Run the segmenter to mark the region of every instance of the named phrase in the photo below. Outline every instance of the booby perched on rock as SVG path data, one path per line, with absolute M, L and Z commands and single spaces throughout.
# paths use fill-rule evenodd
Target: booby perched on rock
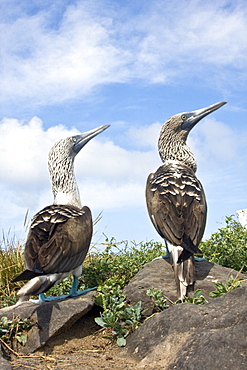
M 93 230 L 91 211 L 87 206 L 82 207 L 78 189 L 74 174 L 74 161 L 75 157 L 88 141 L 109 127 L 109 125 L 105 125 L 84 133 L 63 139 L 56 143 L 50 151 L 48 159 L 48 165 L 54 198 L 54 204 L 44 208 L 33 217 L 25 246 L 24 256 L 25 266 L 26 270 L 12 281 L 30 280 L 19 291 L 17 295 L 19 299 L 17 305 L 26 300 L 33 295 L 39 295 L 40 301 L 48 300 L 43 293 L 47 291 L 55 284 L 71 274 L 73 274 L 74 281 L 69 296 L 75 296 L 79 294 L 78 289 L 78 278 L 82 272 L 82 263 L 85 258 L 89 248 L 92 236 L 92 228 Z
M 154 226 L 161 237 L 165 239 L 168 252 L 174 271 L 178 294 L 178 298 L 182 300 L 185 295 L 187 295 L 188 287 L 194 285 L 194 253 L 202 253 L 198 247 L 203 235 L 205 229 L 207 208 L 205 194 L 202 186 L 195 174 L 197 167 L 195 158 L 186 143 L 187 137 L 191 129 L 204 117 L 222 106 L 226 102 L 220 102 L 205 108 L 188 113 L 183 113 L 175 115 L 168 119 L 162 127 L 161 130 L 158 143 L 158 150 L 163 163 L 156 172 L 149 175 L 146 186 L 146 199 L 149 215 Z

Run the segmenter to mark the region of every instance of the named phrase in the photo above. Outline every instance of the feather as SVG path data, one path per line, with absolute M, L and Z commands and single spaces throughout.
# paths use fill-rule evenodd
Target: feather
M 225 101 L 193 112 L 177 114 L 168 119 L 161 129 L 158 144 L 159 153 L 163 163 L 156 172 L 149 175 L 146 184 L 146 200 L 148 212 L 151 220 L 155 228 L 161 237 L 165 239 L 169 248 L 178 294 L 178 296 L 181 301 L 188 291 L 188 287 L 194 285 L 194 253 L 202 253 L 198 247 L 203 235 L 206 223 L 207 208 L 205 195 L 202 185 L 195 174 L 197 167 L 195 158 L 186 143 L 187 137 L 189 132 L 203 117 L 224 105 Z

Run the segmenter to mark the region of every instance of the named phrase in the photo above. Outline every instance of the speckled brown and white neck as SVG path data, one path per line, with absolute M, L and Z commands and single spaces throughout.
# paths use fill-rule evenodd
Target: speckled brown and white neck
M 187 138 L 188 134 L 186 131 L 180 130 L 180 131 L 176 129 L 176 121 L 177 115 L 167 120 L 163 126 L 162 126 L 158 142 L 158 148 L 160 157 L 164 164 L 171 164 L 171 163 L 175 165 L 176 162 L 183 164 L 191 168 L 195 173 L 197 169 L 196 159 L 190 149 L 186 143 Z
M 79 192 L 74 173 L 74 162 L 75 154 L 71 149 L 72 145 L 71 138 L 60 140 L 60 141 L 54 145 L 50 151 L 48 158 L 48 166 L 54 199 L 54 204 L 69 205 L 81 208 L 81 204 Z

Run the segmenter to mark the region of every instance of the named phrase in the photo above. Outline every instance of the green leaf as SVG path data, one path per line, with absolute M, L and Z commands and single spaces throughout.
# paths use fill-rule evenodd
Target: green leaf
M 108 327 L 108 326 L 102 318 L 103 317 L 97 317 L 93 319 L 95 320 L 95 321 L 99 326 L 104 327 Z
M 102 294 L 100 294 L 96 297 L 95 302 L 95 304 L 101 307 L 103 307 L 103 298 Z
M 24 334 L 18 335 L 16 333 L 15 337 L 20 344 L 24 346 L 26 345 L 27 341 L 27 334 Z
M 126 339 L 122 337 L 118 337 L 120 338 L 117 338 L 117 345 L 120 347 L 122 347 L 126 345 Z
M 6 316 L 2 316 L 4 317 L 1 317 L 0 322 L 1 327 L 2 325 L 5 326 L 8 324 L 8 318 Z
M 199 289 L 195 291 L 193 297 L 194 298 L 200 298 L 202 295 L 202 291 L 203 290 Z

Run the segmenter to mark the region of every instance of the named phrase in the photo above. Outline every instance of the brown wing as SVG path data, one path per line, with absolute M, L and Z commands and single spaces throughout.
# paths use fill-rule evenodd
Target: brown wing
M 146 191 L 146 198 L 149 215 L 158 233 L 164 238 L 174 245 L 181 245 L 185 237 L 189 237 L 195 246 L 198 247 L 204 232 L 206 220 L 206 200 L 202 186 L 192 170 L 186 166 L 173 164 L 169 165 L 162 165 L 154 174 L 150 174 L 147 180 Z
M 52 205 L 45 208 L 34 216 L 27 239 L 24 253 L 25 265 L 26 269 L 37 272 L 43 273 L 68 272 L 79 266 L 85 258 L 90 245 L 92 234 L 92 222 L 91 211 L 87 206 L 81 209 L 77 209 L 67 206 Z

